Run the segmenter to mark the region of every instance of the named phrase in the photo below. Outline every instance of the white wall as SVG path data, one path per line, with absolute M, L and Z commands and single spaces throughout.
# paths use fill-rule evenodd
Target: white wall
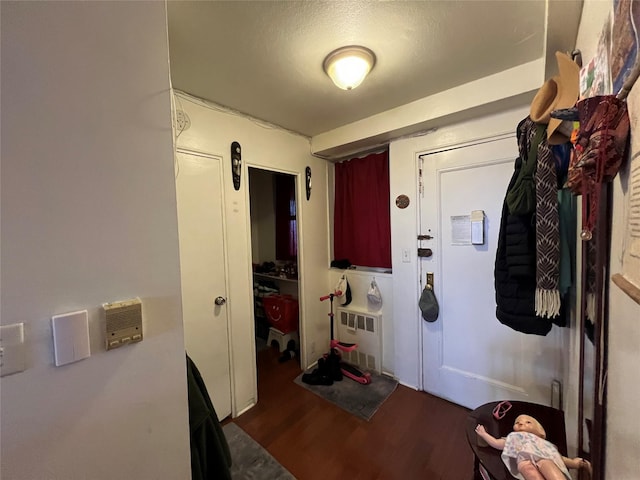
M 265 170 L 255 169 L 251 169 L 250 178 L 250 188 L 252 252 L 253 262 L 259 264 L 267 261 L 275 262 L 276 256 L 276 249 L 275 244 L 276 236 L 275 221 L 276 223 L 273 174 Z
M 178 139 L 178 147 L 229 158 L 231 141 L 238 141 L 242 148 L 242 178 L 240 191 L 234 191 L 231 180 L 230 161 L 223 161 L 225 181 L 224 197 L 229 265 L 228 300 L 231 333 L 233 410 L 235 416 L 256 403 L 256 375 L 254 341 L 253 298 L 251 263 L 252 256 L 247 179 L 247 167 L 252 166 L 296 175 L 299 239 L 299 276 L 302 360 L 303 367 L 313 363 L 322 351 L 313 351 L 310 346 L 328 342 L 329 332 L 325 307 L 319 300 L 329 287 L 328 223 L 327 206 L 327 166 L 326 161 L 310 156 L 308 139 L 234 114 L 222 111 L 197 99 L 176 93 L 176 108 L 184 110 L 190 118 L 191 127 L 181 133 Z M 305 197 L 305 166 L 311 166 L 313 187 L 310 200 Z
M 338 158 L 348 156 L 376 145 L 385 145 L 392 139 L 422 132 L 439 125 L 461 120 L 471 115 L 478 117 L 501 111 L 531 97 L 544 81 L 545 60 L 541 51 L 541 58 L 477 80 L 429 96 L 312 137 L 312 151 L 328 158 Z
M 640 357 L 637 350 L 640 343 L 640 307 L 635 303 L 614 284 L 610 282 L 609 315 L 608 374 L 605 479 L 628 480 L 637 479 L 640 471 L 640 459 L 637 453 L 640 449 L 640 423 L 635 412 L 640 394 L 640 386 L 638 382 L 638 364 Z M 586 0 L 576 46 L 582 50 L 584 62 L 588 61 L 595 55 L 598 39 L 604 23 L 611 10 L 611 3 L 592 0 Z M 621 272 L 622 249 L 626 227 L 624 214 L 628 199 L 624 193 L 629 191 L 623 188 L 622 179 L 628 178 L 629 163 L 614 180 L 612 240 L 611 251 L 611 274 Z M 633 104 L 630 108 L 639 109 L 640 105 Z M 638 131 L 632 131 L 631 135 L 637 135 Z
M 190 463 L 185 361 L 182 324 L 165 6 L 163 2 L 15 2 L 1 2 L 2 62 L 1 307 L 2 325 L 25 322 L 26 371 L 1 378 L 1 477 L 13 480 L 54 479 L 190 479 Z M 139 296 L 143 302 L 143 342 L 107 352 L 104 347 L 104 323 L 99 314 L 101 303 Z M 54 367 L 51 316 L 80 309 L 88 309 L 91 357 L 67 366 Z
M 163 2 L 95 3 L 1 2 L 2 24 L 2 261 L 1 325 L 24 322 L 27 347 L 27 371 L 0 379 L 2 476 L 8 478 L 112 479 L 115 463 L 119 478 L 189 478 L 188 427 L 171 133 L 165 9 Z M 229 162 L 225 162 L 225 199 L 229 246 L 235 414 L 255 403 L 255 365 L 253 339 L 250 262 L 251 254 L 246 186 L 247 165 L 297 174 L 300 212 L 301 290 L 300 308 L 305 320 L 303 344 L 315 343 L 317 352 L 305 347 L 304 365 L 314 362 L 329 336 L 326 305 L 317 299 L 335 285 L 335 275 L 328 270 L 327 164 L 309 154 L 308 140 L 182 99 L 179 106 L 188 112 L 193 125 L 178 138 L 181 147 L 228 157 L 230 142 L 237 139 L 243 146 L 243 186 L 238 193 L 231 186 Z M 607 459 L 607 478 L 630 479 L 637 477 L 640 434 L 633 412 L 640 393 L 635 374 L 640 341 L 639 306 L 611 285 Z M 393 340 L 394 359 L 384 358 L 385 363 L 406 385 L 419 386 L 417 258 L 401 263 L 401 249 L 415 250 L 415 201 L 405 210 L 392 209 L 392 250 L 394 269 L 391 295 L 387 295 L 386 278 L 376 274 L 385 302 L 393 296 L 393 331 L 384 338 Z M 391 143 L 391 199 L 403 192 L 415 200 L 415 152 L 515 129 L 525 110 L 513 110 L 477 121 L 449 127 L 425 136 Z M 136 296 L 143 300 L 145 340 L 141 343 L 105 353 L 100 303 Z M 54 367 L 50 316 L 78 309 L 88 309 L 92 356 L 78 363 Z M 577 45 L 589 59 L 611 3 L 586 0 Z M 615 179 L 612 272 L 618 271 L 623 228 L 618 222 L 625 201 L 620 181 Z M 314 170 L 311 201 L 304 199 L 304 166 Z M 361 279 L 352 280 L 357 299 L 361 297 Z

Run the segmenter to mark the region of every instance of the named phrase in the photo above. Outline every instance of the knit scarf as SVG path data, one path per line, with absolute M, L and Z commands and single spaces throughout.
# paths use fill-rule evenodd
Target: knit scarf
M 545 318 L 552 318 L 558 316 L 560 312 L 559 271 L 560 263 L 560 251 L 559 220 L 557 198 L 557 182 L 556 169 L 554 157 L 545 137 L 538 147 L 537 167 L 535 174 L 536 198 L 536 257 L 537 261 L 535 305 L 536 315 Z

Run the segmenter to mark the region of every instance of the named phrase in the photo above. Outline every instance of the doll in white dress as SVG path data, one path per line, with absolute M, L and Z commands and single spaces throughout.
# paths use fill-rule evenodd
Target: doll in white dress
M 582 468 L 591 473 L 591 466 L 589 462 L 579 457 L 569 458 L 561 456 L 556 447 L 550 442 L 546 440 L 546 433 L 540 423 L 533 417 L 526 415 L 521 415 L 516 418 L 512 431 L 507 437 L 498 439 L 490 435 L 482 425 L 477 425 L 475 432 L 492 447 L 503 451 L 501 457 L 510 473 L 515 477 L 522 480 L 572 480 L 567 468 Z

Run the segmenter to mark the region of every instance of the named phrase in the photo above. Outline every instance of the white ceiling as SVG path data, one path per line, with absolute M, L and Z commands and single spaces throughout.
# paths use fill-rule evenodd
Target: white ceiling
M 392 1 L 355 0 L 351 1 L 170 1 L 168 5 L 170 57 L 173 86 L 176 89 L 310 137 L 434 94 L 543 57 L 551 59 L 555 49 L 571 49 L 576 37 L 581 1 L 508 0 Z M 353 44 L 363 45 L 373 50 L 377 57 L 376 66 L 361 86 L 351 91 L 343 91 L 334 86 L 321 67 L 325 56 L 335 48 Z

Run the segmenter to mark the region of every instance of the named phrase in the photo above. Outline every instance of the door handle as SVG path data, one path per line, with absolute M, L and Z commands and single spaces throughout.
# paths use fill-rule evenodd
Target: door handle
M 221 296 L 217 296 L 215 300 L 215 305 L 216 305 L 220 306 L 225 304 L 227 299 Z
M 427 272 L 426 277 L 426 283 L 427 287 L 433 290 L 434 286 L 434 273 L 432 272 Z

